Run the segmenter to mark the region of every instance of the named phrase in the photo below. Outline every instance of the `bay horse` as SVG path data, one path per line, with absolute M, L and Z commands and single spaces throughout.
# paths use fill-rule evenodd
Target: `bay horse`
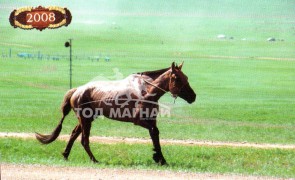
M 68 115 L 71 110 L 73 110 L 78 119 L 78 123 L 73 130 L 64 152 L 62 153 L 65 159 L 67 160 L 74 142 L 82 132 L 81 143 L 90 158 L 94 163 L 98 162 L 90 149 L 89 140 L 91 125 L 92 121 L 98 116 L 104 116 L 110 119 L 126 122 L 131 122 L 144 128 L 148 129 L 153 143 L 155 153 L 152 155 L 155 162 L 161 165 L 165 165 L 166 161 L 162 153 L 159 138 L 159 131 L 157 127 L 156 120 L 159 110 L 158 100 L 167 92 L 171 94 L 174 98 L 179 97 L 185 100 L 190 104 L 194 102 L 196 98 L 196 94 L 190 86 L 188 81 L 188 77 L 181 71 L 183 63 L 178 66 L 173 62 L 171 66 L 167 68 L 154 71 L 148 71 L 130 75 L 123 80 L 115 81 L 101 81 L 91 82 L 77 88 L 74 88 L 68 91 L 65 95 L 61 107 L 63 115 L 58 125 L 50 135 L 44 135 L 36 133 L 37 140 L 44 144 L 48 144 L 54 141 L 60 134 L 65 116 Z M 129 111 L 129 113 L 122 114 L 121 111 Z

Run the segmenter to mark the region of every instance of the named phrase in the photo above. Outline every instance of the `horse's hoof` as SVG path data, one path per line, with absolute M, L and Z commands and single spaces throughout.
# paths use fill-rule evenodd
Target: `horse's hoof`
M 161 159 L 163 160 L 160 160 L 159 165 L 164 166 L 168 166 L 168 164 L 165 159 Z
M 163 156 L 156 153 L 154 155 L 153 153 L 153 158 L 155 162 L 162 166 L 163 165 L 168 165 L 166 161 Z
M 62 154 L 64 158 L 64 160 L 66 160 L 67 162 L 69 154 L 67 153 L 62 153 Z
M 100 162 L 95 159 L 91 159 L 94 164 L 98 164 Z

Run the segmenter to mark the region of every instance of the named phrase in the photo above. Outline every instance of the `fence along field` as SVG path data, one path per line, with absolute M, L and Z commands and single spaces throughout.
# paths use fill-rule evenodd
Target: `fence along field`
M 28 52 L 14 52 L 14 49 L 10 48 L 4 49 L 3 47 L 2 49 L 2 53 L 0 57 L 4 59 L 11 58 L 18 58 L 26 60 L 26 59 L 31 60 L 57 60 L 55 61 L 62 60 L 69 60 L 69 54 L 44 54 L 40 51 L 32 52 L 32 50 L 31 50 Z M 78 60 L 89 60 L 98 62 L 101 61 L 106 61 L 106 62 L 110 61 L 111 58 L 105 53 L 97 53 L 95 54 L 89 55 L 83 54 L 85 55 L 75 55 L 74 54 L 73 59 Z
M 0 132 L 20 132 L 31 133 L 37 131 L 50 132 L 56 124 L 60 114 L 58 107 L 64 94 L 68 90 L 69 64 L 67 57 L 68 51 L 63 45 L 70 34 L 74 39 L 74 52 L 73 73 L 74 87 L 88 82 L 97 76 L 112 79 L 114 75 L 113 69 L 117 67 L 124 77 L 131 73 L 157 69 L 165 67 L 173 61 L 185 61 L 184 72 L 189 76 L 191 84 L 198 94 L 197 102 L 190 107 L 178 98 L 175 104 L 169 96 L 164 97 L 163 102 L 171 104 L 172 110 L 171 118 L 163 118 L 159 120 L 160 137 L 166 139 L 187 139 L 208 141 L 286 144 L 293 145 L 295 137 L 294 131 L 295 103 L 294 105 L 295 70 L 293 38 L 294 28 L 291 22 L 294 17 L 291 1 L 284 1 L 279 4 L 275 1 L 269 1 L 265 4 L 256 1 L 250 2 L 246 10 L 235 2 L 233 9 L 230 4 L 225 3 L 221 5 L 203 6 L 194 3 L 202 3 L 206 1 L 190 2 L 194 5 L 185 5 L 173 11 L 179 11 L 178 16 L 171 18 L 174 13 L 151 13 L 139 16 L 140 12 L 134 12 L 127 3 L 123 10 L 131 13 L 105 13 L 89 8 L 90 12 L 97 13 L 96 17 L 103 18 L 104 22 L 91 24 L 91 28 L 84 28 L 80 18 L 71 26 L 57 31 L 61 34 L 55 36 L 49 31 L 39 32 L 33 31 L 29 32 L 20 30 L 12 31 L 10 27 L 1 24 L 2 34 L 0 52 L 0 77 L 1 105 Z M 227 172 L 294 177 L 294 150 L 259 150 L 248 148 L 241 149 L 229 148 L 222 149 L 214 148 L 171 146 L 164 146 L 163 151 L 169 154 L 171 169 L 207 172 Z M 53 154 L 58 154 L 57 150 L 65 147 L 62 141 L 46 150 L 33 140 L 0 139 L 2 159 L 4 162 L 54 164 L 67 165 Z M 95 144 L 93 148 L 95 154 L 101 158 L 104 166 L 113 165 L 117 167 L 124 163 L 124 167 L 137 167 L 142 165 L 146 168 L 152 166 L 149 159 L 141 159 L 147 149 L 149 155 L 151 145 L 135 145 L 141 150 L 136 157 L 131 150 L 125 162 L 117 160 L 123 158 L 106 159 L 117 155 L 114 151 L 112 155 L 103 154 L 101 148 L 126 150 L 135 149 L 120 144 L 114 146 Z M 96 120 L 91 135 L 96 136 L 127 137 L 144 138 L 148 137 L 147 132 L 129 124 L 119 124 L 106 120 Z M 70 118 L 65 122 L 62 134 L 69 134 L 76 121 L 72 113 Z M 193 10 L 187 6 L 206 8 L 205 14 L 196 13 L 188 17 L 182 15 Z M 152 12 L 160 12 L 166 8 L 148 5 Z M 72 159 L 72 165 L 87 166 L 88 159 L 80 163 Z M 268 42 L 267 38 L 274 36 L 285 41 Z M 222 33 L 235 39 L 218 39 L 217 36 Z M 33 58 L 27 58 L 16 56 L 20 53 L 32 54 Z M 13 156 L 6 151 L 16 145 Z M 51 153 L 54 158 L 49 160 L 44 153 Z M 76 155 L 84 157 L 84 152 L 79 149 Z M 0 14 L 4 16 L 10 9 L 4 9 Z M 187 156 L 176 155 L 182 151 L 187 152 Z M 28 145 L 28 150 L 16 144 Z M 42 39 L 48 39 L 51 41 L 40 43 Z M 110 62 L 105 62 L 105 57 L 110 57 Z M 275 59 L 288 59 L 288 61 L 276 61 Z M 30 152 L 42 155 L 34 157 Z M 228 167 L 220 166 L 224 161 Z M 73 12 L 78 7 L 72 6 Z M 187 157 L 194 157 L 186 162 Z M 260 14 L 259 19 L 255 14 Z M 77 27 L 79 31 L 73 31 Z

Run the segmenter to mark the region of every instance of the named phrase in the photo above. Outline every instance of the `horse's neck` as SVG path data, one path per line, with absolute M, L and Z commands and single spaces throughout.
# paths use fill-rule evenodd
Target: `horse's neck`
M 165 72 L 157 78 L 151 83 L 154 85 L 150 85 L 149 92 L 149 94 L 151 94 L 150 98 L 156 101 L 158 101 L 165 93 L 169 91 L 169 72 Z

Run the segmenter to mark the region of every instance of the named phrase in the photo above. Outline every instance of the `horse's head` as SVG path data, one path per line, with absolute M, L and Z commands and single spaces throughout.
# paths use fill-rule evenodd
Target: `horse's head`
M 183 63 L 181 65 L 177 66 L 176 67 L 174 61 L 171 66 L 171 71 L 169 83 L 169 90 L 172 94 L 174 97 L 178 97 L 178 96 L 185 100 L 190 104 L 194 102 L 196 98 L 196 95 L 192 88 L 190 86 L 188 80 L 188 78 L 181 70 Z

